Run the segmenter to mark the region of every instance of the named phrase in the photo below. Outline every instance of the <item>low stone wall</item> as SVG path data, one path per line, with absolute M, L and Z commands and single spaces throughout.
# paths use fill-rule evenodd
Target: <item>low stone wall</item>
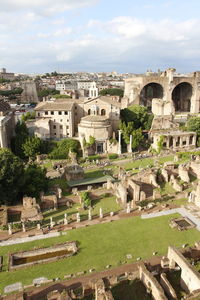
M 168 300 L 164 293 L 163 289 L 162 288 L 156 279 L 147 269 L 144 264 L 141 264 L 139 267 L 139 272 L 140 280 L 143 282 L 147 289 L 151 291 L 153 297 L 157 300 Z
M 173 299 L 177 299 L 177 296 L 175 291 L 170 283 L 167 278 L 166 274 L 164 273 L 162 273 L 160 279 L 160 283 L 163 288 L 168 296 Z
M 76 242 L 72 241 L 74 242 L 69 242 L 62 244 L 61 244 L 47 248 L 43 248 L 34 250 L 10 254 L 9 259 L 9 270 L 13 270 L 26 267 L 26 266 L 30 266 L 35 265 L 41 263 L 51 262 L 59 259 L 68 257 L 73 255 L 77 253 L 78 249 L 76 245 Z M 38 259 L 30 262 L 24 263 L 15 264 L 15 261 L 20 260 L 27 259 L 27 260 L 38 256 Z M 51 257 L 51 255 L 55 252 L 61 252 L 61 255 L 58 254 L 57 256 Z M 49 253 L 50 257 L 44 258 L 40 258 L 39 255 L 40 256 L 48 255 Z M 67 251 L 67 253 L 62 253 L 62 251 Z

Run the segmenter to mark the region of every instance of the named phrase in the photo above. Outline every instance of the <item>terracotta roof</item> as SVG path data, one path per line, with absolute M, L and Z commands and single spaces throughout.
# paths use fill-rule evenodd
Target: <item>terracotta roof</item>
M 94 115 L 89 115 L 87 116 L 86 116 L 80 119 L 84 121 L 101 122 L 110 119 L 106 116 Z
M 1 112 L 5 112 L 11 110 L 9 103 L 6 102 L 2 100 L 0 100 L 0 110 Z
M 56 102 L 47 101 L 45 102 L 40 103 L 36 106 L 35 110 L 37 111 L 44 110 L 44 111 L 46 110 L 50 111 L 49 110 L 55 111 L 55 110 L 59 111 L 60 110 L 64 111 L 64 110 L 68 111 L 72 110 L 74 103 L 75 102 L 68 101 L 58 102 L 60 101 Z
M 89 99 L 84 102 L 85 103 L 86 103 L 98 100 L 98 99 L 101 100 L 102 100 L 102 101 L 117 107 L 120 108 L 121 108 L 121 103 L 116 100 L 117 96 L 100 96 L 98 97 L 93 99 Z

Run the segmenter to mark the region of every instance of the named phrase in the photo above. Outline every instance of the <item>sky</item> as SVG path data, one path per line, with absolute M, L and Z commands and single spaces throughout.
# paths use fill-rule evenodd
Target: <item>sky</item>
M 0 0 L 0 68 L 5 67 L 7 71 L 21 73 L 43 73 L 55 71 L 62 72 L 76 72 L 80 71 L 93 72 L 105 72 L 116 71 L 120 73 L 142 73 L 150 69 L 154 71 L 175 67 L 180 73 L 200 70 L 200 0 L 194 0 L 77 0 Z

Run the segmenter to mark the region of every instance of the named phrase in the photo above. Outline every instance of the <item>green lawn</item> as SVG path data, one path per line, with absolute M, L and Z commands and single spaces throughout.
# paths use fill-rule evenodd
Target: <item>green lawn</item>
M 88 217 L 88 210 L 86 210 L 80 209 L 82 205 L 78 204 L 74 204 L 72 208 L 67 209 L 64 207 L 60 208 L 56 211 L 44 212 L 43 214 L 45 223 L 49 223 L 50 221 L 50 217 L 53 217 L 53 221 L 57 221 L 64 218 L 64 214 L 67 213 L 69 221 L 73 214 L 75 214 L 80 211 L 81 220 L 87 219 Z M 122 209 L 121 208 L 120 205 L 116 203 L 116 197 L 114 196 L 108 196 L 100 199 L 94 200 L 92 202 L 92 215 L 95 216 L 99 214 L 99 211 L 101 207 L 103 211 L 103 213 L 107 213 L 112 211 L 116 212 Z
M 92 268 L 99 270 L 105 269 L 106 265 L 118 266 L 121 261 L 126 261 L 126 254 L 132 253 L 133 259 L 128 262 L 136 261 L 137 257 L 144 259 L 151 257 L 154 251 L 158 252 L 158 255 L 166 254 L 168 245 L 180 246 L 183 244 L 193 245 L 196 241 L 200 240 L 200 234 L 195 228 L 187 231 L 180 231 L 173 229 L 169 226 L 169 220 L 178 216 L 178 214 L 173 215 L 143 220 L 139 217 L 135 217 L 121 220 L 110 223 L 95 225 L 70 231 L 65 235 L 59 237 L 16 245 L 0 247 L 0 255 L 3 255 L 4 261 L 3 271 L 7 271 L 7 255 L 11 253 L 33 249 L 35 247 L 39 248 L 62 243 L 68 240 L 74 240 L 78 242 L 79 248 L 79 253 L 75 256 L 46 264 L 42 264 L 11 272 L 0 272 L 0 289 L 2 290 L 4 286 L 20 281 L 24 284 L 30 284 L 34 278 L 44 276 L 50 279 L 57 277 L 63 278 L 64 275 L 81 271 L 87 271 Z
M 148 165 L 150 166 L 154 166 L 154 158 L 142 158 L 144 159 L 139 159 L 131 162 L 125 163 L 123 165 L 124 166 L 126 170 L 130 170 L 134 168 L 144 168 L 148 166 Z M 173 156 L 166 156 L 164 157 L 159 157 L 158 160 L 160 163 L 163 163 L 167 161 L 173 161 Z M 119 164 L 121 165 L 123 164 Z

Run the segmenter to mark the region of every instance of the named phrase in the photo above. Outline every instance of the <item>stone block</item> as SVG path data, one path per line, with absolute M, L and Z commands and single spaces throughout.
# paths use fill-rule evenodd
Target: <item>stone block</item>
M 21 282 L 17 282 L 17 283 L 12 284 L 5 287 L 4 289 L 4 293 L 18 292 L 23 290 L 23 287 Z
M 45 277 L 41 277 L 33 279 L 33 284 L 36 285 L 40 285 L 45 283 L 49 280 Z

